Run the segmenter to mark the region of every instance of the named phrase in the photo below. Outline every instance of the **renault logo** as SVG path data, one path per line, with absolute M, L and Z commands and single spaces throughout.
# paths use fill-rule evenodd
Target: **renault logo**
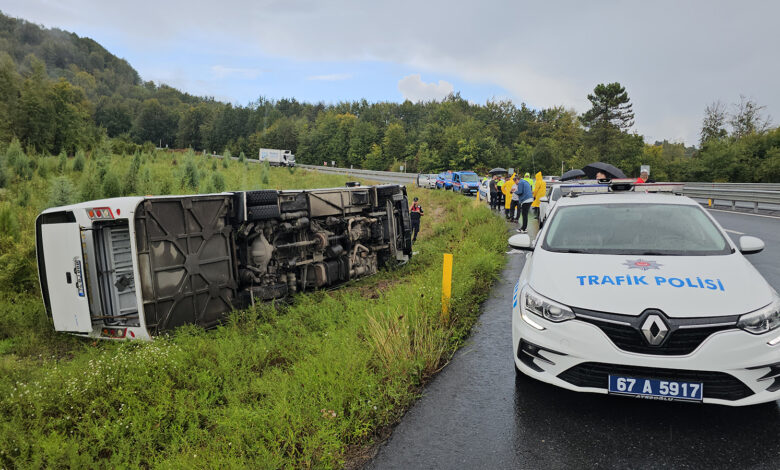
M 654 346 L 659 346 L 664 340 L 669 332 L 669 328 L 663 318 L 658 315 L 651 314 L 644 321 L 640 329 L 649 345 Z

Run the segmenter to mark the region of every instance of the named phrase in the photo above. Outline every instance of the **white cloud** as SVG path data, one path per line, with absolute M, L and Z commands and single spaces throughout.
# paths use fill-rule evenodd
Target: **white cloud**
M 307 77 L 307 80 L 316 81 L 340 81 L 347 80 L 352 78 L 352 74 L 327 74 L 325 75 L 316 75 Z
M 248 79 L 250 80 L 259 77 L 263 72 L 262 70 L 250 68 L 237 68 L 227 67 L 220 65 L 215 65 L 210 68 L 216 78 L 221 79 L 231 78 Z
M 439 102 L 455 90 L 451 83 L 441 80 L 436 83 L 427 83 L 422 81 L 421 74 L 411 74 L 401 79 L 398 83 L 398 88 L 405 99 L 414 102 L 435 100 Z

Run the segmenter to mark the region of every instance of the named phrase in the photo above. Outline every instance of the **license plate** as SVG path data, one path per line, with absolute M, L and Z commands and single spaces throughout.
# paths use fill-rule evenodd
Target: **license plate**
M 671 401 L 677 400 L 690 401 L 702 401 L 703 393 L 703 383 L 673 381 L 656 379 L 639 378 L 610 375 L 608 393 L 632 396 L 639 398 L 662 400 Z

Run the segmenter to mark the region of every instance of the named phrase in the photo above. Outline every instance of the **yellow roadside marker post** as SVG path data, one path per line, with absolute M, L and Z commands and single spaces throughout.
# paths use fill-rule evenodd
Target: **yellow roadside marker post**
M 708 199 L 708 206 L 711 207 L 712 207 L 712 199 Z
M 449 324 L 449 306 L 451 294 L 452 270 L 453 259 L 452 254 L 445 253 L 443 257 L 443 266 L 442 289 L 442 312 L 441 319 L 443 324 Z

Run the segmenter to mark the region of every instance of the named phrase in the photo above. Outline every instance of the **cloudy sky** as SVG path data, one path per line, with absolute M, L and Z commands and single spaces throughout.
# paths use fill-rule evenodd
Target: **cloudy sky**
M 560 105 L 583 112 L 589 108 L 586 96 L 596 84 L 617 81 L 626 87 L 637 115 L 635 129 L 649 142 L 662 139 L 697 143 L 703 108 L 715 100 L 734 104 L 742 94 L 767 107 L 765 113 L 780 116 L 780 63 L 778 59 L 780 2 L 759 0 L 728 1 L 716 0 L 491 1 L 249 0 L 196 1 L 4 0 L 0 9 L 6 14 L 91 37 L 136 68 L 144 80 L 167 83 L 188 92 L 245 105 L 259 96 L 330 102 L 359 99 L 396 101 L 440 99 L 455 90 L 472 102 L 509 98 L 536 108 Z

